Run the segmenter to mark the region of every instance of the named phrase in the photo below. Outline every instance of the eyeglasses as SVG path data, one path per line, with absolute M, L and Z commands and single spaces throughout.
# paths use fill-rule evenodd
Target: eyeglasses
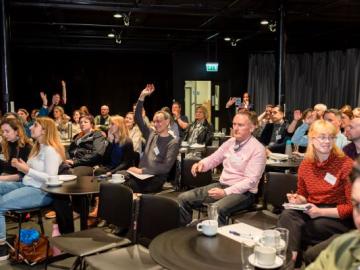
M 324 136 L 321 136 L 317 137 L 313 137 L 313 139 L 315 139 L 319 141 L 319 142 L 323 142 L 327 141 L 331 142 L 336 139 L 336 136 L 328 136 L 330 137 Z

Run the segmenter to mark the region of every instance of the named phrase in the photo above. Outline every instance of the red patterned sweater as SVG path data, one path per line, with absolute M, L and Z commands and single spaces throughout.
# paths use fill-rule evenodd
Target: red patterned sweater
M 298 182 L 297 193 L 305 197 L 308 202 L 316 204 L 333 204 L 337 207 L 340 218 L 343 219 L 350 217 L 352 215 L 351 192 L 351 185 L 348 178 L 352 168 L 353 162 L 348 156 L 341 157 L 331 154 L 327 160 L 323 162 L 312 162 L 305 159 L 301 164 L 298 171 Z M 324 179 L 327 172 L 336 177 L 336 181 L 333 186 Z

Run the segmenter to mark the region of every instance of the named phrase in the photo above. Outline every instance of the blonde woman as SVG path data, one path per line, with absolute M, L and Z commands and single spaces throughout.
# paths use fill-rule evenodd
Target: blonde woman
M 30 154 L 27 163 L 21 159 L 13 158 L 11 162 L 12 166 L 25 175 L 20 182 L 0 182 L 0 260 L 4 260 L 8 258 L 7 247 L 5 243 L 6 237 L 6 227 L 4 213 L 9 210 L 30 208 L 48 205 L 52 202 L 50 195 L 40 189 L 41 185 L 45 183 L 49 176 L 58 174 L 59 165 L 65 160 L 65 154 L 64 149 L 60 142 L 60 139 L 54 121 L 47 117 L 37 118 L 31 129 L 31 135 L 35 142 Z
M 300 267 L 301 259 L 298 255 L 302 247 L 316 244 L 331 237 L 333 234 L 346 232 L 354 226 L 351 217 L 352 213 L 351 192 L 351 185 L 348 178 L 352 168 L 353 161 L 342 152 L 335 144 L 337 132 L 336 127 L 330 123 L 324 120 L 317 120 L 310 127 L 308 135 L 309 141 L 305 157 L 298 170 L 298 177 L 297 192 L 287 194 L 289 202 L 297 204 L 307 204 L 309 208 L 305 211 L 291 210 L 286 210 L 282 212 L 278 221 L 279 226 L 289 229 L 290 234 L 289 243 L 289 248 L 293 255 L 293 260 L 297 261 L 296 267 Z
M 15 168 L 11 166 L 11 160 L 14 158 L 20 158 L 26 162 L 30 153 L 32 146 L 30 139 L 25 135 L 25 131 L 23 125 L 19 120 L 15 119 L 4 119 L 1 123 L 1 132 L 2 136 L 1 147 L 4 160 L 0 160 L 0 181 L 19 181 L 24 175 Z
M 200 144 L 210 145 L 212 144 L 213 134 L 213 127 L 207 120 L 208 116 L 208 112 L 205 106 L 199 106 L 196 108 L 195 115 L 195 120 L 188 128 L 183 141 L 187 141 L 189 145 L 197 143 Z
M 126 115 L 125 119 L 125 123 L 127 127 L 129 132 L 129 136 L 132 141 L 134 149 L 134 151 L 138 152 L 140 154 L 142 151 L 142 142 L 144 141 L 142 137 L 142 134 L 139 128 L 135 123 L 134 114 L 133 112 L 128 112 Z
M 53 112 L 53 114 L 57 128 L 60 133 L 61 139 L 65 140 L 69 139 L 70 133 L 70 125 L 69 116 L 66 115 L 63 108 L 60 106 L 55 106 Z
M 110 117 L 110 123 L 108 131 L 108 145 L 105 152 L 102 165 L 95 171 L 96 175 L 107 173 L 109 174 L 114 173 L 121 170 L 125 170 L 132 166 L 133 166 L 134 152 L 132 141 L 129 137 L 129 132 L 126 125 L 123 117 L 118 115 Z

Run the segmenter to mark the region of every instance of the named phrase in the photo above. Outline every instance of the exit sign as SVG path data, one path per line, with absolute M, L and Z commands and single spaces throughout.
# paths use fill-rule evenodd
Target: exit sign
M 209 72 L 217 72 L 218 70 L 218 66 L 219 64 L 217 62 L 209 63 L 210 62 L 206 63 L 206 71 Z

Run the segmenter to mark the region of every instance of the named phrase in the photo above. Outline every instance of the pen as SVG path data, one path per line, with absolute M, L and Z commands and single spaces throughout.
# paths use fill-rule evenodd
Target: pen
M 229 233 L 234 235 L 237 236 L 245 238 L 253 239 L 252 235 L 251 234 L 247 234 L 241 233 L 234 231 L 230 230 Z

